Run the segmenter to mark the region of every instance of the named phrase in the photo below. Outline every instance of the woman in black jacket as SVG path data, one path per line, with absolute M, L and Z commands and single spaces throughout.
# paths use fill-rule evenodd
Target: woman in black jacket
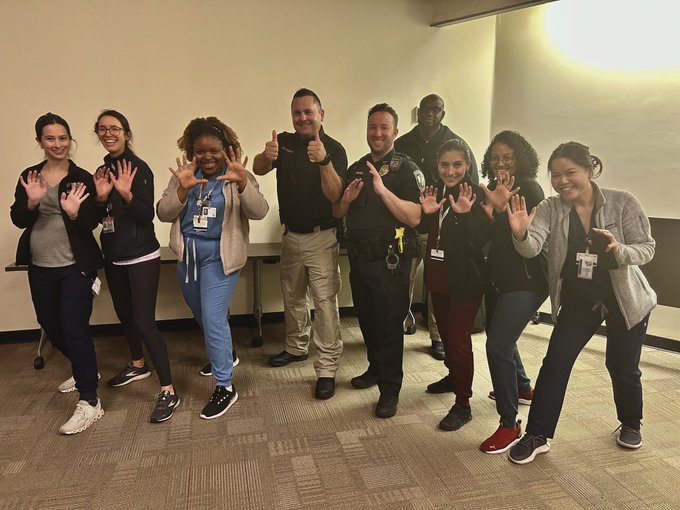
M 443 143 L 438 154 L 438 169 L 443 185 L 441 193 L 429 186 L 422 198 L 422 209 L 425 214 L 439 214 L 432 223 L 425 255 L 425 283 L 431 294 L 433 307 L 445 353 L 445 365 L 450 370 L 447 376 L 429 386 L 428 391 L 438 393 L 443 391 L 432 391 L 433 386 L 447 387 L 456 394 L 455 402 L 448 414 L 438 423 L 442 430 L 457 430 L 472 419 L 470 404 L 474 368 L 471 335 L 475 317 L 480 307 L 485 283 L 482 247 L 486 243 L 489 220 L 476 199 L 483 191 L 471 181 L 468 172 L 471 161 L 470 149 L 463 140 L 454 139 Z
M 160 391 L 149 421 L 156 423 L 168 420 L 181 401 L 173 386 L 166 344 L 156 324 L 155 312 L 160 273 L 160 246 L 154 233 L 154 187 L 152 170 L 129 148 L 132 137 L 129 123 L 125 116 L 114 110 L 106 110 L 99 115 L 94 129 L 108 154 L 104 157 L 104 165 L 95 172 L 96 199 L 102 206 L 102 226 L 101 243 L 106 261 L 105 270 L 113 304 L 131 351 L 131 361 L 116 375 L 107 382 L 110 387 L 118 387 L 149 377 L 151 372 L 144 358 L 142 344 L 146 347 L 160 380 Z
M 480 450 L 491 454 L 502 453 L 514 445 L 521 436 L 521 421 L 517 421 L 518 403 L 530 405 L 533 398 L 531 383 L 525 372 L 517 347 L 517 341 L 528 322 L 547 297 L 548 293 L 544 267 L 540 256 L 529 259 L 522 258 L 514 248 L 506 209 L 510 196 L 517 194 L 525 199 L 528 207 L 533 207 L 543 200 L 545 194 L 535 179 L 538 169 L 538 158 L 536 152 L 526 139 L 515 131 L 502 131 L 493 138 L 484 156 L 482 167 L 482 175 L 490 179 L 489 187 L 482 185 L 487 198 L 483 206 L 492 223 L 489 250 L 487 260 L 491 282 L 484 293 L 487 316 L 487 334 L 486 351 L 493 389 L 489 396 L 495 399 L 500 421 L 498 429 L 480 445 Z
M 85 430 L 104 414 L 97 392 L 98 377 L 96 355 L 88 323 L 92 310 L 93 291 L 97 291 L 96 272 L 103 264 L 101 253 L 91 231 L 99 224 L 98 208 L 94 200 L 92 176 L 69 159 L 72 139 L 69 124 L 61 117 L 51 112 L 39 117 L 35 125 L 36 140 L 44 151 L 46 159 L 22 172 L 15 190 L 11 219 L 17 227 L 25 229 L 20 238 L 16 263 L 29 266 L 28 275 L 32 299 L 38 321 L 53 345 L 70 360 L 73 376 L 59 386 L 61 392 L 79 391 L 80 397 L 73 416 L 58 429 L 64 434 L 74 434 Z

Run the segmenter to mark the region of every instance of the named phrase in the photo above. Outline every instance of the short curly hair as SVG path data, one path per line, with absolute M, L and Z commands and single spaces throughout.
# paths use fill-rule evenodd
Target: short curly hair
M 539 161 L 537 153 L 530 143 L 518 132 L 509 130 L 504 130 L 495 135 L 491 141 L 484 155 L 482 166 L 482 176 L 493 180 L 495 177 L 490 161 L 492 148 L 497 143 L 502 143 L 508 145 L 513 151 L 515 162 L 515 176 L 518 178 L 535 178 L 537 174 L 539 166 Z
M 184 131 L 182 136 L 178 139 L 177 144 L 179 149 L 185 151 L 188 159 L 193 159 L 193 144 L 200 136 L 209 135 L 219 138 L 227 152 L 230 145 L 235 148 L 240 148 L 240 143 L 234 130 L 215 117 L 211 116 L 206 118 L 196 118 L 190 121 Z

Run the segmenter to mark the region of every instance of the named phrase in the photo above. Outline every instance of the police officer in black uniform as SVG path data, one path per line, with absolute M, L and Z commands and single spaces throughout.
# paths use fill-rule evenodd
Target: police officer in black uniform
M 417 242 L 414 229 L 420 221 L 420 195 L 425 185 L 425 178 L 418 168 L 407 156 L 395 153 L 393 145 L 397 134 L 398 115 L 389 105 L 381 103 L 368 110 L 367 139 L 371 152 L 352 165 L 347 172 L 348 184 L 339 202 L 334 204 L 333 213 L 338 218 L 345 217 L 347 245 L 350 264 L 350 280 L 354 305 L 366 347 L 369 366 L 365 373 L 352 379 L 352 386 L 362 389 L 379 384 L 380 396 L 375 411 L 376 417 L 387 418 L 395 415 L 403 377 L 403 319 L 409 307 L 409 276 L 411 261 L 417 250 Z

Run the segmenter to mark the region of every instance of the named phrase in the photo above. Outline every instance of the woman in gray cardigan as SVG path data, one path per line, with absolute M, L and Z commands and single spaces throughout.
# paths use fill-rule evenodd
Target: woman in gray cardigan
M 508 214 L 516 250 L 524 257 L 536 257 L 549 237 L 548 262 L 548 282 L 555 325 L 537 381 L 525 436 L 510 450 L 509 459 L 518 464 L 530 463 L 538 454 L 547 452 L 559 418 L 571 370 L 578 355 L 605 319 L 607 328 L 606 366 L 610 374 L 620 428 L 617 443 L 626 448 L 641 447 L 642 390 L 639 360 L 650 313 L 656 304 L 656 295 L 639 268 L 653 258 L 655 246 L 647 216 L 634 196 L 626 191 L 599 188 L 592 180 L 601 173 L 603 163 L 585 146 L 574 141 L 560 145 L 552 154 L 548 163 L 552 186 L 559 195 L 548 197 L 529 213 L 523 200 L 516 196 L 511 198 L 511 210 Z
M 242 164 L 240 144 L 235 132 L 215 117 L 191 120 L 177 144 L 185 153 L 182 159 L 177 158 L 177 169 L 170 169 L 173 175 L 157 206 L 158 217 L 162 221 L 171 222 L 170 247 L 178 257 L 178 278 L 185 300 L 204 333 L 206 347 L 216 385 L 214 392 L 200 415 L 204 420 L 220 417 L 236 402 L 238 395 L 232 384 L 233 363 L 232 342 L 227 313 L 241 268 L 246 264 L 249 238 L 249 219 L 262 219 L 268 211 L 268 204 L 260 192 L 254 176 L 245 169 L 247 158 Z

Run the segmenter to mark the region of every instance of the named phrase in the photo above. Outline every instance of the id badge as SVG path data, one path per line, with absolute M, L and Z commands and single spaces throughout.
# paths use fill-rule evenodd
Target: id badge
M 115 233 L 114 218 L 108 215 L 102 219 L 102 233 Z
M 215 218 L 216 216 L 216 208 L 214 207 L 207 207 L 207 206 L 202 208 L 202 212 L 201 215 L 208 218 Z
M 100 294 L 101 286 L 101 280 L 97 277 L 96 276 L 93 280 L 91 288 L 92 292 L 94 296 L 98 296 Z
M 444 259 L 444 250 L 434 249 L 435 248 L 431 249 L 431 260 L 438 261 L 443 261 Z
M 195 231 L 206 231 L 208 227 L 208 217 L 203 215 L 194 215 L 193 218 L 193 227 Z
M 582 253 L 578 252 L 576 257 L 577 265 L 577 277 L 581 279 L 592 280 L 593 276 L 594 267 L 596 267 L 598 258 L 597 254 L 586 253 Z

